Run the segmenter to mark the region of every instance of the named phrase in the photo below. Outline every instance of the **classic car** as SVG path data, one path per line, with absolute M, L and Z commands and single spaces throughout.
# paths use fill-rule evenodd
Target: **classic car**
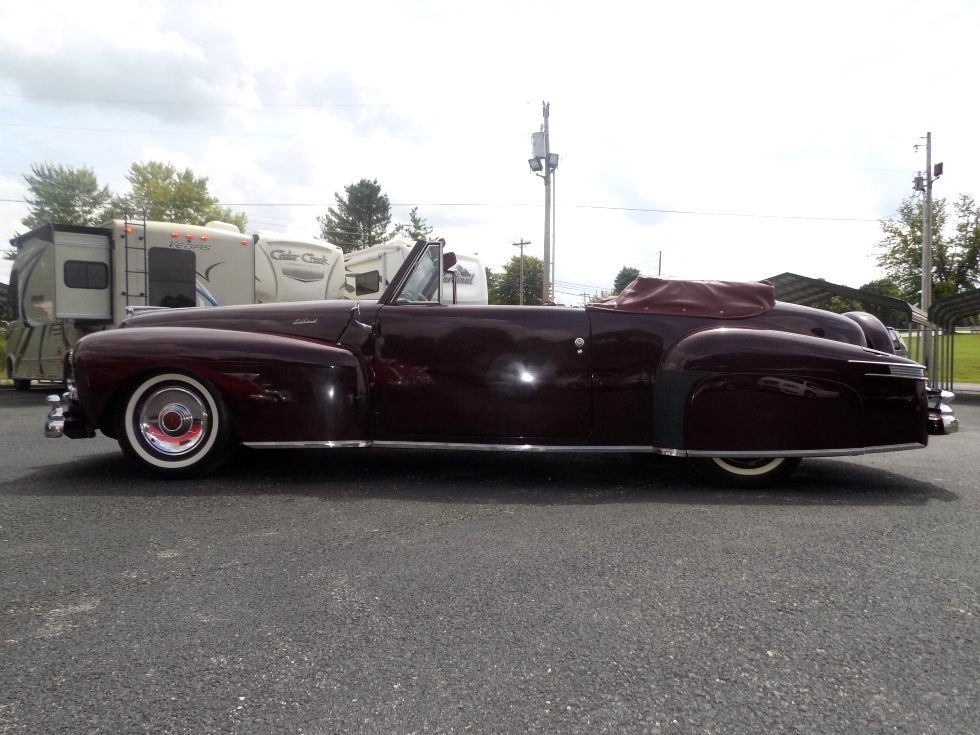
M 750 487 L 785 477 L 803 457 L 851 455 L 925 447 L 931 422 L 923 366 L 893 354 L 890 336 L 880 321 L 865 313 L 842 315 L 775 301 L 773 287 L 765 282 L 690 281 L 640 277 L 615 298 L 586 308 L 455 304 L 454 256 L 442 242 L 419 241 L 379 299 L 156 310 L 130 316 L 117 329 L 83 337 L 71 355 L 68 392 L 54 398 L 46 429 L 49 436 L 92 437 L 97 430 L 117 440 L 125 454 L 143 466 L 168 476 L 202 475 L 219 467 L 239 444 L 254 448 L 386 447 L 510 451 L 595 452 L 649 452 L 688 458 L 708 479 Z

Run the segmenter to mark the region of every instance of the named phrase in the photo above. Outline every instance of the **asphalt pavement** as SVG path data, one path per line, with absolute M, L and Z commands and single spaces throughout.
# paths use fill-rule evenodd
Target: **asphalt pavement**
M 962 430 L 919 451 L 806 461 L 779 489 L 737 492 L 706 485 L 681 460 L 635 455 L 515 455 L 367 450 L 240 452 L 226 470 L 207 480 L 166 483 L 130 466 L 111 439 L 44 440 L 45 391 L 0 391 L 0 733 L 847 733 L 980 733 L 980 404 L 957 405 Z

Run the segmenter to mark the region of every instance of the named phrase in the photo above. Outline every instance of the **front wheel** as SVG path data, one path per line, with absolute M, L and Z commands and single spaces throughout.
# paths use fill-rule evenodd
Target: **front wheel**
M 697 472 L 708 480 L 731 487 L 750 488 L 769 485 L 788 476 L 800 464 L 800 458 L 693 458 L 689 460 Z
M 164 476 L 181 477 L 201 476 L 214 470 L 228 458 L 234 449 L 230 427 L 220 396 L 214 388 L 200 380 L 180 373 L 163 373 L 146 378 L 129 393 L 119 417 L 117 439 L 124 453 L 138 463 Z
M 31 379 L 14 379 L 13 384 L 16 391 L 26 391 L 30 390 L 31 384 Z

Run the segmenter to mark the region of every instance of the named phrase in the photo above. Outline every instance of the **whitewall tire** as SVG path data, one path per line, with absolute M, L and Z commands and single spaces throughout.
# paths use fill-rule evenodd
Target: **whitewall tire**
M 204 381 L 183 373 L 161 373 L 144 378 L 127 396 L 119 416 L 117 439 L 124 453 L 135 461 L 159 474 L 174 476 L 198 476 L 214 470 L 227 459 L 234 447 L 229 423 L 218 392 Z
M 699 458 L 690 460 L 697 472 L 707 479 L 720 484 L 735 487 L 759 487 L 771 484 L 789 475 L 799 464 L 800 458 L 720 458 Z

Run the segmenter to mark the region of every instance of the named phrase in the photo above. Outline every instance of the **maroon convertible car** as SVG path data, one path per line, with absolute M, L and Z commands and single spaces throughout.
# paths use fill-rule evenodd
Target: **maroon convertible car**
M 454 256 L 442 242 L 419 241 L 379 301 L 337 301 L 162 310 L 130 316 L 119 329 L 85 336 L 73 352 L 67 393 L 56 398 L 46 427 L 48 436 L 92 437 L 97 429 L 116 439 L 129 458 L 166 476 L 200 475 L 218 467 L 240 443 L 253 448 L 395 447 L 507 451 L 646 452 L 689 458 L 703 475 L 728 484 L 752 486 L 786 476 L 803 457 L 848 455 L 918 448 L 927 444 L 931 416 L 922 365 L 894 355 L 887 328 L 867 313 L 840 315 L 775 301 L 771 284 L 672 280 L 640 277 L 614 299 L 584 308 L 455 305 Z

